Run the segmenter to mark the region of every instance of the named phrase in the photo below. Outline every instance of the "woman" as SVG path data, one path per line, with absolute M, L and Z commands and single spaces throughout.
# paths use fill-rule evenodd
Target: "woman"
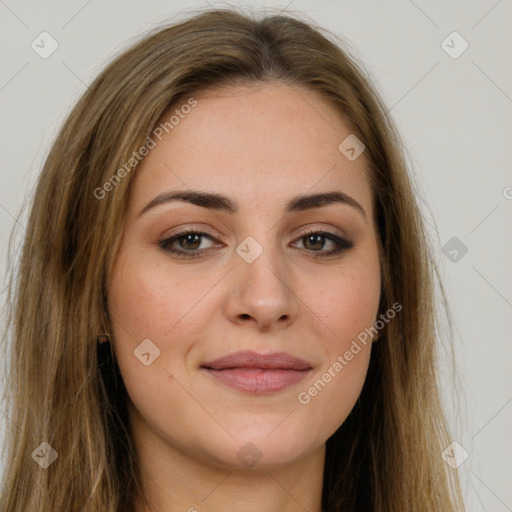
M 9 415 L 6 476 L 0 500 L 2 510 L 159 511 L 189 510 L 430 511 L 463 510 L 457 476 L 440 455 L 449 442 L 436 379 L 436 331 L 431 258 L 399 138 L 371 82 L 348 55 L 315 28 L 291 16 L 277 15 L 257 20 L 231 10 L 211 10 L 149 35 L 113 61 L 89 88 L 67 119 L 46 161 L 35 192 L 16 284 L 12 284 L 12 348 L 7 393 Z

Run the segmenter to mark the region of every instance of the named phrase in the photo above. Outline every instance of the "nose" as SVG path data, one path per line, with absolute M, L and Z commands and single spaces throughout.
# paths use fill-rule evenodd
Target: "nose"
M 290 326 L 296 320 L 299 308 L 298 298 L 294 285 L 290 270 L 287 266 L 283 256 L 279 251 L 264 249 L 262 253 L 253 261 L 249 263 L 237 255 L 233 255 L 237 260 L 234 268 L 229 277 L 228 295 L 225 314 L 231 322 L 240 325 L 253 324 L 256 329 L 263 330 L 281 329 Z

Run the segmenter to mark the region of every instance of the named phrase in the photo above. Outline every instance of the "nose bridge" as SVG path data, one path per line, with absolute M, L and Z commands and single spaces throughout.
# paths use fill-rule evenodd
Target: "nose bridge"
M 269 230 L 265 233 L 255 234 L 247 237 L 237 246 L 236 251 L 238 255 L 243 261 L 239 262 L 239 277 L 242 284 L 251 286 L 253 294 L 258 293 L 264 296 L 269 296 L 278 292 L 282 293 L 286 271 L 281 251 L 275 238 L 275 231 Z
M 235 281 L 232 290 L 228 312 L 233 322 L 249 316 L 261 326 L 268 325 L 277 320 L 284 319 L 290 321 L 295 317 L 297 309 L 296 298 L 292 292 L 289 281 L 291 277 L 286 265 L 285 257 L 280 248 L 275 236 L 275 230 L 267 229 L 265 233 L 261 230 L 246 237 L 236 248 L 237 256 L 240 260 L 232 277 Z

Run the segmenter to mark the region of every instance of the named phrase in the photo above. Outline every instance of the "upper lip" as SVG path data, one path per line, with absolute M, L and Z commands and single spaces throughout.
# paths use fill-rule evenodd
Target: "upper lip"
M 251 351 L 239 351 L 227 355 L 212 361 L 208 361 L 200 365 L 204 368 L 216 370 L 235 368 L 250 368 L 273 369 L 298 370 L 308 370 L 313 367 L 308 361 L 296 357 L 284 352 L 278 352 L 267 354 L 261 354 Z

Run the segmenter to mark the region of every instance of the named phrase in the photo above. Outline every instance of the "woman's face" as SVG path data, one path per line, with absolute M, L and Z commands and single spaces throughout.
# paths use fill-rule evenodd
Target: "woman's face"
M 123 239 L 108 285 L 108 304 L 112 322 L 114 350 L 129 397 L 130 416 L 136 439 L 159 454 L 172 453 L 224 467 L 277 467 L 324 449 L 324 443 L 346 419 L 360 394 L 366 375 L 372 342 L 360 335 L 376 321 L 380 291 L 380 274 L 376 228 L 373 221 L 371 193 L 364 156 L 350 150 L 350 139 L 338 148 L 352 130 L 318 92 L 276 83 L 210 90 L 194 95 L 193 109 L 176 107 L 162 119 L 165 123 L 177 108 L 179 114 L 160 138 L 152 136 L 156 146 L 144 157 L 134 177 Z M 189 198 L 171 200 L 170 193 L 189 194 Z M 317 194 L 340 194 L 333 200 L 323 199 Z M 191 197 L 191 193 L 216 195 L 212 198 Z M 184 230 L 203 233 L 183 235 Z

